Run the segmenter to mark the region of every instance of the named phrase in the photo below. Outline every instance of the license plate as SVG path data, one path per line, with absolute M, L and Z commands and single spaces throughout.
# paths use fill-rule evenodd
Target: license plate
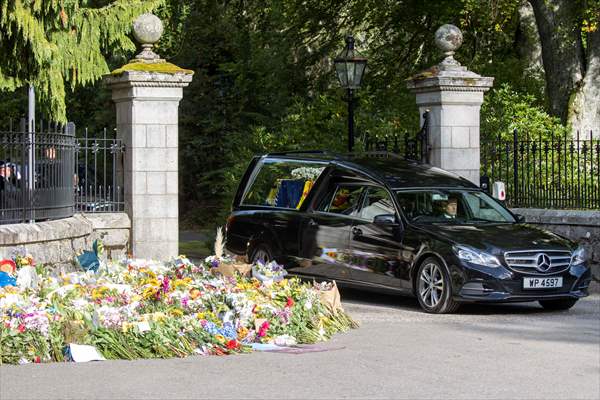
M 558 288 L 562 287 L 563 281 L 563 277 L 546 277 L 548 278 L 540 277 L 524 277 L 523 280 L 523 289 L 539 289 Z

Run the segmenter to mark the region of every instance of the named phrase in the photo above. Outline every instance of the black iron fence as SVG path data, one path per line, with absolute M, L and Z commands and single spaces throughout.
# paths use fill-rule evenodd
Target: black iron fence
M 481 144 L 481 161 L 482 183 L 501 181 L 506 184 L 507 204 L 512 207 L 531 207 L 565 209 L 600 209 L 600 139 L 595 139 L 591 131 L 584 137 L 578 133 L 574 138 L 565 139 L 552 136 L 548 138 L 531 138 L 514 130 L 512 140 L 506 140 L 499 137 Z
M 417 134 L 405 132 L 382 138 L 371 137 L 367 135 L 365 139 L 365 151 L 372 153 L 386 153 L 390 152 L 399 155 L 408 160 L 412 160 L 426 163 L 430 163 L 430 147 L 428 143 L 429 113 L 425 112 L 423 115 L 423 125 Z
M 15 127 L 11 120 L 8 131 L 0 131 L 0 223 L 16 223 L 28 221 L 62 218 L 72 215 L 74 207 L 73 182 L 75 135 L 73 124 L 62 125 L 38 123 L 38 132 L 32 133 L 25 120 L 21 120 L 19 125 Z
M 76 181 L 75 202 L 77 211 L 90 213 L 123 211 L 124 207 L 123 191 L 122 158 L 124 146 L 121 140 L 116 138 L 116 131 L 109 132 L 105 127 L 98 135 L 91 134 L 86 127 L 82 137 L 78 138 L 75 152 L 76 162 Z
M 124 149 L 120 140 L 107 137 L 106 129 L 97 137 L 90 137 L 86 129 L 84 137 L 77 138 L 74 123 L 63 125 L 39 121 L 35 130 L 30 128 L 23 118 L 18 124 L 9 123 L 8 131 L 0 131 L 0 224 L 5 224 L 56 219 L 72 216 L 75 210 L 86 212 L 106 212 L 123 210 L 122 175 L 121 159 Z

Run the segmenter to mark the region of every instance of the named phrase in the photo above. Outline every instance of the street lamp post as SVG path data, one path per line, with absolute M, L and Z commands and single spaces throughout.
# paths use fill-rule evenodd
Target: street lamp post
M 346 46 L 342 52 L 335 58 L 334 62 L 337 76 L 340 83 L 341 87 L 347 91 L 348 113 L 348 146 L 349 152 L 352 152 L 354 143 L 354 90 L 359 89 L 362 82 L 362 78 L 367 64 L 367 59 L 359 54 L 354 48 L 354 38 L 350 35 L 346 37 Z

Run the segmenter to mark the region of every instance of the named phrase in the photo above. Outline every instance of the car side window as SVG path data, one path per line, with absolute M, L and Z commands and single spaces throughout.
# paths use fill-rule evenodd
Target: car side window
M 263 164 L 259 166 L 259 171 L 250 186 L 242 202 L 243 205 L 255 205 L 279 208 L 296 209 L 300 208 L 305 199 L 312 188 L 314 183 L 325 168 L 322 164 L 297 161 L 279 160 L 266 160 Z
M 362 209 L 360 210 L 359 217 L 370 221 L 374 220 L 375 216 L 385 214 L 390 214 L 395 215 L 395 209 L 390 196 L 386 190 L 380 187 L 370 187 L 367 191 Z
M 359 204 L 364 187 L 362 186 L 343 184 L 333 184 L 317 209 L 319 211 L 350 216 L 358 214 L 359 208 Z

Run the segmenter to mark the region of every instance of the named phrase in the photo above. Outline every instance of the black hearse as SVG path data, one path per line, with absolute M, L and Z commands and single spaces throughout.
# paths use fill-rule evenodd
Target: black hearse
M 546 309 L 568 309 L 586 295 L 591 278 L 583 248 L 563 237 L 525 224 L 522 218 L 466 179 L 432 166 L 402 160 L 387 154 L 355 156 L 343 156 L 320 152 L 269 153 L 252 160 L 239 186 L 227 224 L 227 249 L 234 254 L 247 256 L 250 261 L 273 259 L 285 265 L 289 273 L 306 278 L 334 279 L 343 284 L 378 290 L 414 294 L 425 312 L 446 313 L 455 311 L 461 302 L 509 302 L 538 301 Z

